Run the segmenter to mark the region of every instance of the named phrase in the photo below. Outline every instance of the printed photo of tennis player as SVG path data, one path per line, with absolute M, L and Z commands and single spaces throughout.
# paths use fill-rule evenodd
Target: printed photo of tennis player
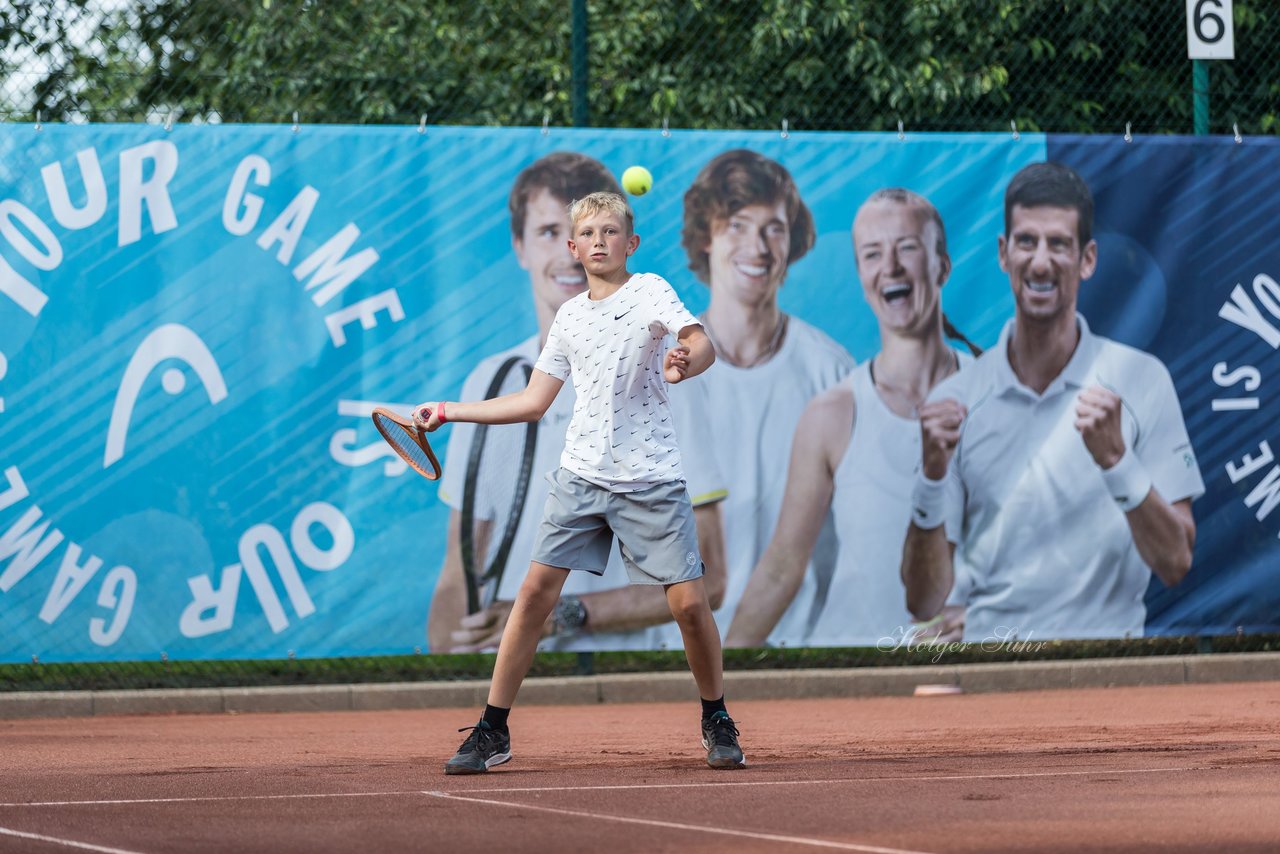
M 530 561 L 535 533 L 550 487 L 545 475 L 558 469 L 575 398 L 572 384 L 566 384 L 542 419 L 532 424 L 496 425 L 452 424 L 438 495 L 451 507 L 443 565 L 431 599 L 427 630 L 430 650 L 436 652 L 493 650 L 497 646 Z M 521 268 L 527 270 L 538 334 L 478 362 L 466 379 L 458 398 L 478 401 L 524 388 L 560 306 L 587 289 L 586 273 L 570 252 L 569 203 L 598 191 L 622 193 L 613 174 L 598 160 L 577 152 L 555 152 L 539 159 L 519 172 L 508 198 L 512 247 Z M 651 644 L 648 627 L 671 621 L 671 611 L 661 589 L 630 585 L 616 548 L 604 576 L 572 572 L 546 625 L 540 649 L 551 651 L 584 651 L 645 648 Z M 709 590 L 715 603 L 723 586 L 724 570 L 715 507 L 695 511 Z
M 723 632 L 728 627 L 757 561 L 769 543 L 782 506 L 791 441 L 801 414 L 811 398 L 835 384 L 853 368 L 855 362 L 845 349 L 820 329 L 782 311 L 777 300 L 790 268 L 815 245 L 815 221 L 790 173 L 782 164 L 756 152 L 737 148 L 716 156 L 702 168 L 684 195 L 682 242 L 691 272 L 711 290 L 707 309 L 699 318 L 716 348 L 717 359 L 699 383 L 673 387 L 672 401 L 686 458 L 715 461 L 711 470 L 723 476 L 725 483 L 698 483 L 689 471 L 689 488 L 695 504 L 722 498 L 728 586 L 716 617 Z M 805 574 L 799 591 L 769 637 L 772 644 L 803 644 L 816 614 L 820 583 L 829 580 L 834 537 L 828 525 L 812 558 L 817 570 Z M 680 639 L 671 627 L 664 627 L 661 645 L 676 646 Z M 716 489 L 724 484 L 727 496 Z
M 782 510 L 772 539 L 753 571 L 725 640 L 728 646 L 762 646 L 799 591 L 824 519 L 832 514 L 839 540 L 835 567 L 821 613 L 807 639 L 809 646 L 874 646 L 888 638 L 897 643 L 926 634 L 933 642 L 959 640 L 963 628 L 965 584 L 957 583 L 939 621 L 928 629 L 916 628 L 907 609 L 900 573 L 901 537 L 910 520 L 910 495 L 920 457 L 918 410 L 934 386 L 972 361 L 981 351 L 950 323 L 942 311 L 942 291 L 952 270 L 942 217 L 930 200 L 905 188 L 885 188 L 872 193 L 857 210 L 851 229 L 855 263 L 864 298 L 879 323 L 880 350 L 836 385 L 814 397 L 801 415 L 792 446 Z M 948 337 L 961 343 L 953 349 Z
M 1168 368 L 1154 356 L 1093 333 L 1077 308 L 1078 296 L 1097 268 L 1098 246 L 1093 237 L 1094 204 L 1090 189 L 1075 171 L 1057 162 L 1042 162 L 1022 168 L 1009 183 L 1004 198 L 1004 232 L 998 239 L 999 264 L 1009 279 L 1016 308 L 995 345 L 965 369 L 939 383 L 920 410 L 922 466 L 912 494 L 912 521 L 906 536 L 901 567 L 909 611 L 920 620 L 939 614 L 952 588 L 958 563 L 971 575 L 964 634 L 966 639 L 1141 637 L 1146 619 L 1145 595 L 1153 573 L 1166 587 L 1178 584 L 1191 568 L 1196 526 L 1190 505 L 1205 489 Z

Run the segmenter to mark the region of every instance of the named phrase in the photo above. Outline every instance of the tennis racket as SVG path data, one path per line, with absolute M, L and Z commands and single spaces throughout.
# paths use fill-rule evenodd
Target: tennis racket
M 419 429 L 413 421 L 405 418 L 384 407 L 375 407 L 372 412 L 372 419 L 377 429 L 384 439 L 410 467 L 429 480 L 438 480 L 441 475 L 441 466 L 427 440 L 425 433 Z
M 460 513 L 460 552 L 465 575 L 468 613 L 474 613 L 491 604 L 496 597 L 524 509 L 534 462 L 538 423 L 513 425 L 475 425 L 465 475 Z M 514 355 L 500 365 L 485 393 L 486 400 L 519 391 L 527 387 L 532 371 L 531 362 Z

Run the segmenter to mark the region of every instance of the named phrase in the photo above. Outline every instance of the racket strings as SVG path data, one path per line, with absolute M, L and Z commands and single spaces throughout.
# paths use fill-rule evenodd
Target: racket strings
M 435 467 L 434 463 L 419 444 L 415 436 L 406 428 L 397 422 L 376 412 L 374 418 L 376 425 L 386 441 L 408 462 L 420 472 L 430 477 Z

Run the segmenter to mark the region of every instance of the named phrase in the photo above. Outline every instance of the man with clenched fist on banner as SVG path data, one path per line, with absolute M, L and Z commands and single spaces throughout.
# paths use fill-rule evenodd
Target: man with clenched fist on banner
M 1097 243 L 1092 239 L 1093 201 L 1088 187 L 1072 169 L 1056 163 L 1036 163 L 1015 174 L 1005 195 L 1005 232 L 998 240 L 1000 267 L 1008 274 L 1017 307 L 995 347 L 935 388 L 921 410 L 922 464 L 912 498 L 912 520 L 906 535 L 901 569 L 910 612 L 918 619 L 929 619 L 941 610 L 953 582 L 953 560 L 959 551 L 974 575 L 964 636 L 970 640 L 994 640 L 1142 636 L 1146 613 L 1144 597 L 1152 572 L 1166 585 L 1176 585 L 1190 569 L 1196 532 L 1190 502 L 1205 491 L 1169 372 L 1157 358 L 1092 333 L 1076 309 L 1079 288 L 1097 268 Z

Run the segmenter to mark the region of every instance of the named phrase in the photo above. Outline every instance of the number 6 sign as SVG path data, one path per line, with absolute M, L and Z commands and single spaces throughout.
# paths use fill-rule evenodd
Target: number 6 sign
M 1186 0 L 1188 52 L 1190 59 L 1234 59 L 1234 45 L 1232 15 L 1232 0 Z

